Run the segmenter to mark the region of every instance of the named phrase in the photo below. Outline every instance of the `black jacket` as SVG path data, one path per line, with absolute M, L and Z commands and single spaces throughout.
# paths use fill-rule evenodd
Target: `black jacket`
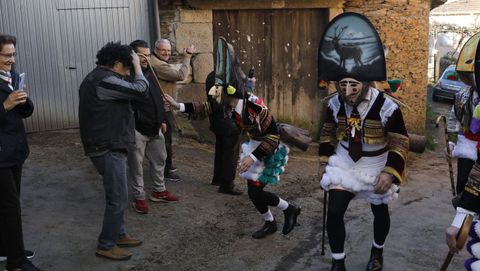
M 144 135 L 149 137 L 153 136 L 158 135 L 161 124 L 165 122 L 165 115 L 164 102 L 159 89 L 151 73 L 147 71 L 144 71 L 144 74 L 147 79 L 149 83 L 149 95 L 143 99 L 137 100 L 132 101 L 132 106 L 134 110 L 135 114 L 135 129 L 140 133 Z
M 20 164 L 22 164 L 29 154 L 29 150 L 24 125 L 22 119 L 29 117 L 33 112 L 34 107 L 32 101 L 28 98 L 26 103 L 23 105 L 18 105 L 9 111 L 5 110 L 3 103 L 12 91 L 7 82 L 0 79 L 0 167 L 8 167 Z M 13 87 L 16 90 L 18 83 L 18 74 L 12 71 Z
M 239 136 L 241 132 L 234 120 L 228 117 L 226 117 L 222 106 L 217 104 L 214 98 L 208 95 L 210 88 L 214 86 L 215 78 L 215 73 L 211 71 L 208 75 L 206 79 L 206 85 L 207 101 L 209 102 L 212 109 L 212 113 L 209 116 L 210 125 L 210 129 L 214 134 L 218 136 L 233 137 Z
M 134 126 L 134 116 L 130 101 L 136 99 L 142 99 L 147 95 L 148 89 L 148 83 L 144 76 L 140 76 L 131 82 L 122 79 L 118 74 L 104 67 L 97 67 L 85 77 L 81 85 L 79 91 L 79 117 L 80 133 L 85 153 L 89 156 L 95 155 L 110 150 L 114 150 L 127 151 L 128 147 L 135 143 Z

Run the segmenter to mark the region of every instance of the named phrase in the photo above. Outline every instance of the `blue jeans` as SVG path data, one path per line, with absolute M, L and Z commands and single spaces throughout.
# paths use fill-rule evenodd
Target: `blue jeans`
M 105 193 L 106 204 L 103 222 L 102 230 L 98 239 L 98 248 L 108 250 L 115 246 L 117 238 L 125 235 L 126 234 L 124 222 L 124 211 L 127 207 L 128 203 L 127 172 L 127 156 L 126 152 L 110 151 L 100 156 L 90 157 L 93 164 L 99 173 L 103 178 L 103 182 Z

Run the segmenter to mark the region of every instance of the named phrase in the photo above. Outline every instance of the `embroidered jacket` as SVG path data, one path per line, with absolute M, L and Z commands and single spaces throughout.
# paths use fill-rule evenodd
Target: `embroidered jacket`
M 241 114 L 241 119 L 237 118 L 236 121 L 243 131 L 246 131 L 251 138 L 258 141 L 261 141 L 260 145 L 251 153 L 259 160 L 274 153 L 278 146 L 280 139 L 277 125 L 273 117 L 269 112 L 268 109 L 261 99 L 253 95 L 249 95 L 249 98 L 243 100 L 243 108 Z
M 261 142 L 260 144 L 252 153 L 258 160 L 262 160 L 265 157 L 273 154 L 278 146 L 279 142 L 279 134 L 275 120 L 262 100 L 253 95 L 249 95 L 246 99 L 240 100 L 241 106 L 241 113 L 233 112 L 231 114 L 227 113 L 225 117 L 231 117 L 237 124 L 241 130 L 247 132 L 250 138 Z M 213 111 L 211 102 L 192 102 L 190 103 L 184 103 L 185 107 L 183 111 L 186 113 L 194 113 L 198 115 L 205 115 L 212 114 Z
M 471 171 L 469 175 L 468 180 L 462 193 L 460 202 L 459 207 L 478 213 L 480 213 L 480 163 L 476 162 Z
M 460 125 L 460 129 L 457 129 L 458 133 L 463 135 L 470 140 L 477 142 L 477 152 L 479 151 L 480 143 L 480 134 L 472 132 L 470 129 L 471 126 L 473 113 L 475 108 L 479 103 L 480 99 L 478 93 L 474 87 L 462 90 L 456 95 L 452 113 Z M 459 203 L 459 207 L 478 213 L 480 212 L 480 165 L 478 159 L 470 172 L 470 173 Z M 449 129 L 449 132 L 455 132 L 455 130 Z
M 374 88 L 370 88 L 369 92 L 371 99 L 367 108 L 361 119 L 360 128 L 362 147 L 363 151 L 367 150 L 365 145 L 386 145 L 386 150 L 388 154 L 387 160 L 383 171 L 392 174 L 395 178 L 395 184 L 401 184 L 404 180 L 406 162 L 409 146 L 409 139 L 401 111 L 398 105 L 390 98 Z M 352 107 L 343 102 L 337 92 L 327 100 L 326 108 L 327 106 L 325 121 L 321 129 L 320 134 L 319 154 L 321 162 L 327 162 L 329 157 L 334 154 L 339 142 L 344 142 L 340 144 L 348 145 L 348 137 L 350 134 L 351 128 L 348 120 Z

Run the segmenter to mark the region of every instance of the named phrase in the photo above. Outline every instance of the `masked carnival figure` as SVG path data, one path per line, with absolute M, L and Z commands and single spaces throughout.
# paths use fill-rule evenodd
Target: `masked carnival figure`
M 461 51 L 456 67 L 456 71 L 460 79 L 465 85 L 455 96 L 455 101 L 448 121 L 449 145 L 453 147 L 452 156 L 457 159 L 457 182 L 456 191 L 458 196 L 453 201 L 455 207 L 456 207 L 467 182 L 469 174 L 478 157 L 478 144 L 480 141 L 480 108 L 479 104 L 480 98 L 475 80 L 473 63 L 465 63 L 474 58 L 480 37 L 480 33 L 477 33 L 467 41 Z
M 478 158 L 478 151 L 480 147 L 480 109 L 478 87 L 480 83 L 480 33 L 477 33 L 468 40 L 462 49 L 457 62 L 456 70 L 461 80 L 468 86 L 459 92 L 456 97 L 454 106 L 452 110 L 456 119 L 460 124 L 460 128 L 458 132 L 458 139 L 453 152 L 453 156 L 458 158 L 458 171 L 457 188 L 459 193 L 455 202 L 456 208 L 456 215 L 451 225 L 446 231 L 447 237 L 447 243 L 452 253 L 462 248 L 463 244 L 458 240 L 464 231 L 459 230 L 467 225 L 469 226 L 466 218 L 473 215 L 480 213 L 480 164 Z M 480 228 L 477 220 L 472 224 L 475 225 L 470 232 L 471 239 L 467 244 L 468 251 L 473 257 L 469 259 L 465 262 L 465 268 L 468 270 L 480 271 L 480 238 L 478 237 L 480 233 Z
M 225 38 L 220 37 L 217 42 L 215 57 L 215 82 L 208 94 L 222 107 L 226 118 L 232 119 L 240 130 L 248 135 L 248 140 L 241 145 L 239 168 L 240 177 L 248 183 L 248 196 L 264 221 L 264 225 L 252 234 L 252 238 L 259 239 L 277 232 L 277 223 L 268 206 L 278 207 L 284 214 L 284 222 L 282 231 L 285 235 L 292 231 L 296 224 L 297 217 L 300 213 L 301 209 L 286 201 L 275 194 L 264 190 L 265 186 L 269 184 L 277 184 L 279 180 L 279 175 L 284 172 L 288 157 L 289 149 L 287 145 L 280 141 L 280 134 L 276 123 L 262 99 L 248 92 L 244 82 L 246 78 L 241 68 L 236 54 L 232 45 L 226 42 Z M 182 112 L 198 114 L 210 114 L 215 106 L 208 102 L 178 103 L 166 94 L 167 101 Z
M 319 82 L 333 82 L 337 91 L 326 98 L 326 112 L 324 125 L 321 129 L 319 152 L 322 178 L 320 183 L 321 187 L 329 193 L 327 220 L 327 229 L 332 259 L 332 271 L 346 270 L 344 245 L 346 236 L 344 221 L 344 216 L 350 202 L 353 198 L 362 198 L 368 201 L 374 216 L 374 231 L 370 257 L 366 270 L 382 270 L 383 262 L 382 254 L 390 226 L 389 203 L 396 198 L 399 187 L 405 180 L 405 168 L 409 145 L 409 140 L 400 108 L 394 99 L 373 87 L 373 81 L 386 81 L 386 70 L 384 50 L 378 34 L 367 18 L 357 13 L 343 13 L 332 20 L 325 31 L 319 47 Z

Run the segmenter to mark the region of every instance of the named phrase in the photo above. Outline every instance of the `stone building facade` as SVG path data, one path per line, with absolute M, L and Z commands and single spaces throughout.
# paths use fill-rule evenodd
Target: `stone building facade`
M 429 22 L 429 13 L 432 8 L 442 4 L 444 0 L 433 1 L 429 0 L 329 0 L 325 1 L 275 0 L 216 1 L 212 0 L 159 0 L 160 29 L 162 38 L 170 39 L 174 50 L 177 55 L 190 44 L 195 44 L 199 53 L 192 59 L 192 77 L 178 86 L 176 95 L 179 100 L 202 100 L 206 98 L 204 87 L 205 77 L 213 69 L 214 29 L 220 22 L 214 22 L 214 15 L 216 11 L 249 10 L 286 10 L 284 11 L 315 9 L 324 11 L 326 22 L 344 11 L 358 12 L 368 17 L 379 33 L 384 45 L 388 48 L 387 63 L 387 78 L 392 79 L 403 79 L 404 85 L 395 95 L 410 107 L 410 111 L 405 108 L 404 113 L 408 130 L 414 133 L 423 134 L 425 129 L 427 94 L 428 36 Z M 301 86 L 303 92 L 297 95 L 285 93 L 258 93 L 266 96 L 268 105 L 272 108 L 277 118 L 289 121 L 309 129 L 315 131 L 321 118 L 321 100 L 327 94 L 315 89 L 306 90 Z M 316 68 L 306 77 L 295 77 L 300 82 L 311 80 L 316 81 Z M 284 92 L 296 92 L 294 84 L 285 88 Z M 314 55 L 311 61 L 317 61 Z M 273 75 L 276 71 L 270 71 Z
M 350 0 L 346 4 L 345 10 L 361 13 L 368 17 L 379 33 L 381 40 L 388 49 L 388 53 L 386 57 L 387 67 L 387 78 L 398 78 L 403 80 L 404 84 L 402 89 L 394 95 L 410 106 L 411 110 L 403 110 L 407 125 L 407 129 L 412 132 L 423 133 L 425 126 L 426 117 L 428 56 L 429 14 L 431 7 L 430 1 L 418 0 L 411 1 L 405 0 L 390 0 L 386 1 L 378 0 L 369 1 L 357 0 Z

